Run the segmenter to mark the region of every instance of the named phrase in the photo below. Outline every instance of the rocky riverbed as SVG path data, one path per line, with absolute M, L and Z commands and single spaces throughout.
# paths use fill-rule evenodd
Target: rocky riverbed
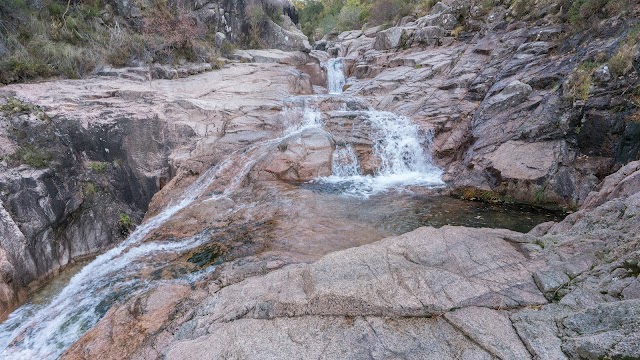
M 485 14 L 446 0 L 421 19 L 404 19 L 398 26 L 330 34 L 311 51 L 239 50 L 220 71 L 190 64 L 175 68 L 133 68 L 104 71 L 86 79 L 3 86 L 0 132 L 0 308 L 8 318 L 0 326 L 0 354 L 12 358 L 170 358 L 441 358 L 560 359 L 639 358 L 640 293 L 638 224 L 640 179 L 637 127 L 625 95 L 638 84 L 637 73 L 619 77 L 595 75 L 585 100 L 571 95 L 577 67 L 601 53 L 615 52 L 633 24 L 616 18 L 603 22 L 600 33 L 565 36 L 563 28 L 552 22 L 507 22 L 505 8 Z M 64 269 L 96 255 L 82 270 L 43 300 L 25 302 L 34 290 Z M 500 205 L 491 215 L 448 195 L 475 200 L 522 203 L 575 211 L 564 219 L 560 214 Z M 452 34 L 460 19 L 476 22 L 476 32 Z

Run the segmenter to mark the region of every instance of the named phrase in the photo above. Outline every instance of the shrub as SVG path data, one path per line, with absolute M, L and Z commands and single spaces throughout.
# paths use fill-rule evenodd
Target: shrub
M 408 3 L 402 0 L 376 0 L 373 4 L 371 8 L 369 20 L 374 24 L 378 25 L 383 24 L 387 24 L 396 20 L 404 16 L 409 15 L 412 11 L 412 6 Z
M 301 1 L 293 1 L 296 7 L 299 14 L 299 18 L 301 26 L 303 33 L 310 37 L 314 36 L 314 34 L 319 27 L 320 20 L 325 8 L 321 1 L 313 0 Z
M 363 7 L 358 4 L 351 2 L 353 3 L 348 4 L 342 8 L 338 16 L 337 23 L 339 30 L 344 31 L 354 29 L 358 29 L 362 27 L 361 17 L 364 11 Z
M 117 22 L 114 26 L 109 29 L 109 38 L 105 57 L 107 62 L 113 66 L 118 67 L 127 66 L 133 59 L 142 57 L 144 52 L 144 40 L 142 36 L 138 34 L 122 28 Z
M 617 76 L 623 76 L 633 69 L 633 65 L 634 55 L 636 50 L 634 46 L 630 44 L 623 44 L 619 49 L 617 53 L 608 61 L 608 65 L 613 74 Z
M 30 144 L 26 144 L 16 150 L 14 154 L 10 156 L 11 160 L 19 164 L 25 164 L 35 168 L 44 168 L 48 167 L 52 159 L 52 155 L 47 151 L 36 147 Z
M 54 74 L 54 69 L 48 64 L 39 59 L 35 58 L 25 50 L 21 49 L 6 57 L 0 61 L 0 83 L 8 84 L 8 83 L 24 81 L 35 78 L 50 76 Z
M 119 229 L 121 234 L 125 236 L 129 234 L 134 226 L 134 225 L 131 219 L 128 215 L 124 213 L 120 213 L 119 218 L 117 222 L 117 225 Z
M 88 182 L 84 185 L 83 190 L 83 194 L 87 197 L 92 197 L 96 195 L 97 193 L 97 188 L 95 184 L 91 182 Z
M 88 168 L 89 168 L 97 173 L 103 173 L 106 171 L 108 163 L 104 162 L 91 162 L 88 164 Z
M 568 94 L 570 98 L 575 99 L 584 100 L 588 99 L 591 85 L 591 78 L 593 73 L 598 65 L 593 62 L 588 61 L 579 65 L 574 73 L 570 77 L 568 81 Z
M 260 35 L 261 33 L 261 29 L 265 26 L 268 19 L 267 14 L 265 14 L 264 10 L 261 5 L 253 4 L 248 6 L 245 10 L 247 17 L 249 20 L 249 34 L 248 38 L 249 46 L 253 48 L 264 48 L 265 44 Z
M 565 0 L 565 3 L 569 3 L 567 14 L 567 18 L 570 23 L 578 27 L 589 27 L 593 22 L 593 18 L 603 18 L 609 16 L 613 16 L 626 13 L 630 7 L 631 1 L 627 0 Z
M 195 55 L 193 47 L 193 41 L 204 37 L 206 30 L 199 22 L 186 11 L 177 9 L 171 10 L 166 3 L 161 2 L 148 13 L 144 20 L 143 32 L 145 36 L 145 41 L 152 54 L 155 61 L 170 62 L 176 58 L 182 57 L 191 61 L 195 61 Z
M 7 100 L 6 104 L 0 105 L 0 111 L 2 111 L 11 114 L 30 112 L 36 107 L 31 104 L 26 103 L 16 98 L 12 97 Z

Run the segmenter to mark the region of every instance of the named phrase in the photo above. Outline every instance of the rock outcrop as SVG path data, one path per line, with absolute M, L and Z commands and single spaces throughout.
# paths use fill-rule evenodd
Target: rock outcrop
M 473 188 L 494 193 L 498 197 L 543 205 L 560 205 L 574 208 L 585 200 L 590 191 L 608 174 L 630 161 L 638 159 L 639 153 L 632 139 L 637 139 L 637 124 L 632 115 L 638 110 L 625 99 L 627 93 L 639 85 L 634 74 L 616 78 L 607 75 L 606 63 L 581 77 L 584 68 L 595 62 L 602 63 L 608 58 L 603 54 L 615 54 L 628 35 L 626 29 L 637 20 L 610 19 L 602 22 L 594 32 L 565 35 L 576 29 L 556 24 L 554 7 L 544 8 L 536 25 L 508 19 L 508 10 L 496 5 L 484 10 L 471 7 L 467 1 L 445 1 L 433 7 L 430 15 L 383 30 L 373 28 L 362 32 L 352 31 L 323 39 L 322 46 L 331 54 L 345 58 L 350 78 L 346 95 L 365 97 L 374 107 L 406 115 L 427 128 L 435 128 L 437 133 L 434 149 L 437 161 L 446 169 L 445 179 L 454 188 Z M 511 162 L 516 158 L 520 163 L 513 168 Z M 639 58 L 637 51 L 633 56 L 636 64 Z M 581 86 L 583 92 L 578 94 L 576 89 Z
M 274 30 L 273 42 L 301 51 L 263 50 L 237 51 L 221 71 L 205 72 L 165 68 L 133 69 L 79 81 L 18 85 L 5 87 L 7 102 L 21 100 L 5 110 L 0 145 L 4 159 L 0 166 L 0 300 L 5 310 L 19 302 L 33 284 L 79 257 L 100 252 L 115 241 L 125 222 L 118 218 L 120 212 L 150 219 L 177 204 L 187 204 L 152 226 L 127 251 L 143 246 L 180 250 L 145 254 L 149 259 L 133 277 L 145 286 L 117 291 L 95 307 L 99 321 L 64 353 L 64 359 L 367 358 L 575 359 L 640 358 L 640 287 L 640 166 L 633 113 L 638 105 L 621 104 L 626 91 L 638 85 L 637 73 L 613 79 L 600 65 L 584 100 L 576 91 L 578 64 L 617 50 L 626 27 L 638 21 L 609 20 L 589 39 L 562 36 L 563 28 L 551 22 L 553 6 L 534 24 L 508 20 L 508 10 L 496 5 L 489 14 L 456 0 L 436 4 L 429 15 L 416 19 L 408 17 L 389 29 L 375 28 L 332 34 L 308 54 L 305 41 L 289 24 Z M 445 226 L 441 228 L 423 227 L 404 234 L 370 224 L 372 217 L 353 218 L 361 203 L 338 204 L 336 195 L 299 184 L 330 173 L 335 148 L 349 144 L 362 174 L 371 174 L 380 163 L 371 150 L 380 140 L 363 113 L 371 108 L 402 114 L 420 124 L 419 134 L 435 133 L 433 149 L 451 187 L 532 203 L 581 208 L 558 223 L 546 222 L 526 234 L 506 230 Z M 340 96 L 308 96 L 325 80 L 324 61 L 339 54 L 349 79 Z M 323 126 L 295 127 L 321 121 Z M 36 144 L 25 149 L 22 139 Z M 198 195 L 189 193 L 195 183 Z
M 2 113 L 3 125 L 0 141 L 3 160 L 0 164 L 0 199 L 2 203 L 0 236 L 3 253 L 1 311 L 5 312 L 18 304 L 39 281 L 53 275 L 73 261 L 95 254 L 118 242 L 144 215 L 153 195 L 168 184 L 167 191 L 179 180 L 184 182 L 220 160 L 222 154 L 239 148 L 250 142 L 269 136 L 280 128 L 278 117 L 282 99 L 286 94 L 311 93 L 309 77 L 285 65 L 232 65 L 226 71 L 206 73 L 181 80 L 153 80 L 106 76 L 77 81 L 14 85 L 4 89 L 5 101 L 25 108 L 8 109 Z M 253 85 L 242 87 L 235 83 L 239 76 Z M 212 91 L 202 84 L 213 83 L 218 86 Z M 152 205 L 151 212 L 159 205 Z
M 593 209 L 579 211 L 558 224 L 543 224 L 527 235 L 504 230 L 474 229 L 461 227 L 425 228 L 367 245 L 332 253 L 310 264 L 290 265 L 263 275 L 235 279 L 231 282 L 203 282 L 199 290 L 189 293 L 181 292 L 181 284 L 163 289 L 162 293 L 183 294 L 172 298 L 173 309 L 157 308 L 149 299 L 157 297 L 160 290 L 132 299 L 123 308 L 142 302 L 138 316 L 132 317 L 130 312 L 114 309 L 64 356 L 68 359 L 84 359 L 109 353 L 134 358 L 166 357 L 180 359 L 229 357 L 292 358 L 386 358 L 390 356 L 413 358 L 507 358 L 512 359 L 634 358 L 640 355 L 637 328 L 640 317 L 637 228 L 640 224 L 640 187 L 636 186 L 633 196 L 612 199 Z M 621 177 L 628 168 L 608 178 L 608 185 L 588 198 L 600 198 L 640 170 Z M 135 333 L 138 340 L 106 337 L 113 331 Z M 153 319 L 143 324 L 154 324 L 149 333 L 139 329 L 140 319 Z M 220 279 L 234 269 L 223 268 Z
M 169 8 L 183 11 L 199 26 L 206 28 L 210 33 L 218 33 L 224 36 L 224 41 L 218 40 L 221 44 L 225 41 L 244 46 L 257 41 L 261 47 L 295 51 L 311 50 L 308 40 L 293 21 L 297 22 L 294 5 L 288 0 L 226 0 L 186 1 L 170 0 L 164 4 Z M 109 6 L 105 12 L 111 16 L 118 16 L 135 27 L 143 28 L 148 21 L 145 17 L 155 4 L 139 0 L 108 0 Z

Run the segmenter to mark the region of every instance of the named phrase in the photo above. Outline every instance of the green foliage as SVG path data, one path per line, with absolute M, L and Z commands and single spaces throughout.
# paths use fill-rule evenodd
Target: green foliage
M 546 190 L 546 186 L 545 186 L 538 189 L 534 192 L 534 204 L 538 205 L 542 205 L 546 203 L 547 199 L 545 191 Z
M 97 173 L 103 173 L 106 171 L 108 163 L 104 162 L 91 162 L 88 164 L 88 168 L 96 172 Z
M 339 30 L 343 31 L 348 30 L 361 28 L 362 24 L 361 21 L 366 15 L 366 9 L 357 1 L 349 0 L 342 8 L 339 13 L 337 19 L 337 23 Z
M 98 191 L 97 188 L 97 186 L 92 182 L 88 182 L 84 185 L 83 190 L 83 194 L 87 197 L 92 197 L 96 195 Z
M 574 100 L 587 100 L 589 96 L 591 86 L 592 74 L 598 66 L 598 63 L 587 61 L 579 65 L 575 71 L 570 77 L 568 83 L 568 91 L 569 89 L 568 97 Z
M 17 98 L 13 97 L 8 99 L 6 103 L 0 106 L 0 111 L 11 114 L 23 113 L 27 113 L 32 111 L 36 108 L 34 105 L 24 102 Z
M 120 213 L 119 218 L 117 222 L 118 227 L 122 235 L 128 235 L 131 231 L 134 226 L 134 225 L 131 219 L 128 215 L 124 213 Z
M 293 1 L 298 10 L 301 26 L 304 33 L 309 36 L 318 39 L 333 30 L 343 31 L 360 28 L 365 23 L 372 25 L 389 24 L 404 16 L 414 13 L 426 13 L 437 2 L 433 0 L 312 0 L 302 1 Z
M 312 37 L 314 33 L 319 27 L 321 16 L 324 12 L 324 6 L 321 1 L 313 0 L 306 1 L 295 1 L 294 3 L 299 13 L 299 19 L 301 26 L 303 32 L 308 36 Z
M 372 25 L 390 24 L 395 21 L 412 13 L 413 9 L 412 3 L 410 1 L 402 0 L 377 0 L 372 4 L 369 19 Z
M 48 167 L 52 159 L 52 155 L 47 151 L 43 149 L 38 148 L 31 144 L 26 144 L 16 150 L 15 153 L 10 156 L 10 160 L 18 164 L 25 164 L 35 168 L 44 168 Z
M 631 4 L 631 0 L 568 0 L 569 5 L 566 16 L 568 21 L 575 26 L 582 28 L 590 26 L 593 22 L 594 18 L 595 20 L 626 13 L 629 9 Z

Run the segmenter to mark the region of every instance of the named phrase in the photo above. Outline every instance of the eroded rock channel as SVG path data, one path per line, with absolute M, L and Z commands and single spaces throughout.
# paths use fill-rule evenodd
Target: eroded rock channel
M 0 352 L 7 358 L 123 359 L 312 358 L 451 358 L 494 359 L 638 358 L 640 313 L 639 249 L 640 171 L 636 150 L 621 133 L 602 134 L 617 141 L 616 153 L 589 145 L 574 130 L 578 117 L 596 116 L 604 104 L 564 104 L 552 83 L 562 81 L 575 55 L 548 52 L 561 46 L 557 28 L 499 27 L 487 19 L 484 36 L 455 41 L 432 24 L 442 18 L 456 19 L 454 8 L 439 6 L 427 17 L 385 30 L 345 32 L 325 41 L 328 52 L 238 51 L 235 56 L 250 63 L 232 62 L 220 70 L 171 80 L 100 76 L 81 80 L 7 86 L 2 90 L 6 105 L 0 147 L 8 155 L 2 162 L 0 219 L 3 311 L 21 304 L 0 326 Z M 462 197 L 582 207 L 568 216 L 523 206 L 476 203 L 449 197 L 450 192 Z M 30 288 L 64 268 L 76 274 L 29 299 Z M 601 83 L 597 89 L 603 96 L 618 97 L 623 85 Z M 624 135 L 635 128 L 620 116 Z M 547 67 L 545 56 L 556 61 Z

